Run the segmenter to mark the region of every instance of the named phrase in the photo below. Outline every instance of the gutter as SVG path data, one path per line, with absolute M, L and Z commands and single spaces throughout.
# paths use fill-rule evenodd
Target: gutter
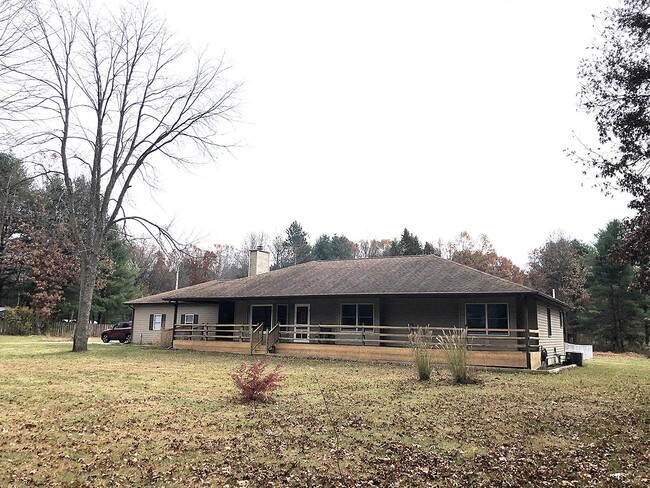
M 379 292 L 369 293 L 337 293 L 300 295 L 296 294 L 274 295 L 223 296 L 212 296 L 178 297 L 162 298 L 161 300 L 168 303 L 189 302 L 215 302 L 223 300 L 259 300 L 282 299 L 307 299 L 328 298 L 351 297 L 418 298 L 461 298 L 469 296 L 483 296 L 490 297 L 513 296 L 532 296 L 540 298 L 553 303 L 569 310 L 569 305 L 557 299 L 538 291 L 531 290 L 530 292 L 469 292 L 465 293 L 461 292 L 441 293 L 383 293 Z

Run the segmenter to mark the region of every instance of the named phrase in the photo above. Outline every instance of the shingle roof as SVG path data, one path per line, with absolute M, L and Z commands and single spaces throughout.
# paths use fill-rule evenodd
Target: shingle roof
M 169 294 L 173 292 L 178 290 L 169 291 L 160 293 L 154 295 L 146 296 L 141 298 L 135 299 L 125 302 L 127 304 L 150 304 L 167 303 L 169 302 L 163 299 Z
M 431 255 L 333 261 L 314 261 L 269 272 L 261 275 L 226 281 L 212 281 L 132 301 L 127 303 L 152 303 L 148 299 L 165 300 L 198 300 L 246 298 L 376 295 L 437 295 L 470 294 L 540 294 L 536 290 L 488 274 L 451 261 Z

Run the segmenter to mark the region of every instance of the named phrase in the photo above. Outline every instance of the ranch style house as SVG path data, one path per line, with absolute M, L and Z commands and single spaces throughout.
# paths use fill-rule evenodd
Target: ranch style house
M 168 344 L 180 349 L 251 354 L 271 354 L 312 357 L 397 361 L 411 361 L 409 334 L 414 328 L 425 327 L 434 337 L 448 330 L 466 328 L 468 332 L 471 365 L 481 366 L 532 369 L 540 369 L 543 354 L 549 364 L 560 361 L 564 354 L 564 316 L 566 304 L 541 292 L 433 255 L 427 255 L 311 262 L 269 271 L 269 253 L 259 248 L 251 251 L 248 277 L 238 279 L 207 282 L 126 302 L 133 308 L 133 343 Z M 436 360 L 443 362 L 441 351 L 435 350 Z

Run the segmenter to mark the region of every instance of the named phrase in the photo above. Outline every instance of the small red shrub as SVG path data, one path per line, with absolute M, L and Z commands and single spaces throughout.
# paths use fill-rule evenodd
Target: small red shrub
M 281 383 L 284 378 L 282 374 L 280 373 L 282 366 L 278 364 L 272 371 L 266 372 L 269 365 L 270 357 L 266 356 L 255 360 L 250 364 L 242 363 L 231 375 L 232 380 L 243 398 L 249 401 L 261 401 L 265 402 L 270 400 L 272 393 L 281 387 Z

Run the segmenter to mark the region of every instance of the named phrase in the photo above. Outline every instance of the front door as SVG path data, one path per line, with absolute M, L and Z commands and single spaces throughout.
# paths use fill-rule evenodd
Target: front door
M 294 332 L 294 341 L 299 342 L 309 342 L 310 305 L 296 305 L 295 310 L 294 325 L 295 323 Z
M 218 316 L 218 324 L 235 324 L 235 301 L 219 301 Z
M 264 324 L 264 330 L 269 330 L 271 326 L 272 318 L 272 305 L 251 305 L 251 324 L 255 325 Z

